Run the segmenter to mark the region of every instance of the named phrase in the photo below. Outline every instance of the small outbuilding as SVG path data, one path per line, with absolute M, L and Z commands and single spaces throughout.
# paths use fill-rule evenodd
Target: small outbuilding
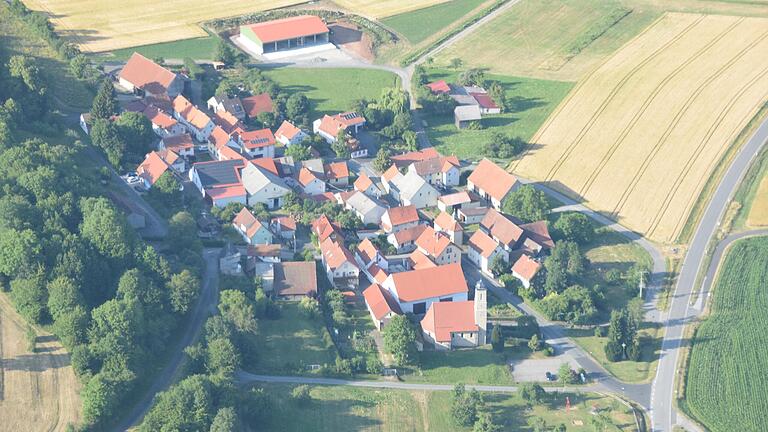
M 457 106 L 454 110 L 454 116 L 455 124 L 458 129 L 463 129 L 467 127 L 471 122 L 478 121 L 482 119 L 480 108 L 478 105 L 463 105 Z

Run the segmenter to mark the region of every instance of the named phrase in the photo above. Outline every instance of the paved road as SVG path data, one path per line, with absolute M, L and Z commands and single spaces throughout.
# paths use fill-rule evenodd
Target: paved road
M 670 431 L 679 419 L 673 404 L 676 398 L 674 385 L 679 374 L 678 363 L 680 350 L 683 344 L 688 342 L 684 337 L 685 328 L 688 323 L 702 313 L 705 308 L 697 309 L 691 306 L 691 300 L 696 292 L 696 280 L 706 256 L 710 243 L 737 188 L 755 157 L 768 140 L 768 119 L 766 119 L 740 151 L 722 179 L 705 211 L 693 237 L 679 273 L 677 282 L 665 323 L 666 331 L 662 345 L 659 364 L 656 377 L 653 383 L 651 419 L 654 431 Z M 722 250 L 720 256 L 712 260 L 712 266 L 717 266 L 722 255 Z
M 114 427 L 114 431 L 126 431 L 130 428 L 139 424 L 152 406 L 155 396 L 159 393 L 166 390 L 174 381 L 184 356 L 184 349 L 195 342 L 199 336 L 203 325 L 208 316 L 215 312 L 218 295 L 218 257 L 219 249 L 206 249 L 204 252 L 205 268 L 200 296 L 172 356 L 164 368 L 155 378 L 151 387 L 147 389 L 144 396 L 131 410 L 118 426 Z
M 360 381 L 329 378 L 320 378 L 300 376 L 277 376 L 252 374 L 244 371 L 238 371 L 236 375 L 236 380 L 244 384 L 257 382 L 272 383 L 304 384 L 319 385 L 338 385 L 371 388 L 380 388 L 410 390 L 441 391 L 449 391 L 453 389 L 454 385 L 432 384 L 421 384 L 393 381 Z M 511 386 L 473 385 L 467 383 L 466 388 L 487 392 L 512 393 L 517 392 L 517 387 Z M 579 387 L 544 387 L 547 392 L 590 392 L 600 390 L 594 386 L 583 386 Z

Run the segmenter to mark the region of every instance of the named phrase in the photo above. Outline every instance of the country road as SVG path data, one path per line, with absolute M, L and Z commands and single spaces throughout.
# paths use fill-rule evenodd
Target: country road
M 710 246 L 711 241 L 735 192 L 754 159 L 768 140 L 768 119 L 765 119 L 745 145 L 741 149 L 723 177 L 705 210 L 693 237 L 679 273 L 675 290 L 671 297 L 671 303 L 665 323 L 665 334 L 662 344 L 657 374 L 653 382 L 650 415 L 654 431 L 671 431 L 678 420 L 675 404 L 677 397 L 675 387 L 680 370 L 678 370 L 680 351 L 684 343 L 689 343 L 684 338 L 686 325 L 702 314 L 706 308 L 703 302 L 700 309 L 693 307 L 691 301 L 697 292 L 696 281 Z M 706 279 L 710 283 L 714 272 L 711 266 L 717 267 L 722 257 L 722 248 L 719 255 L 713 258 L 710 269 L 711 275 Z
M 218 249 L 205 249 L 203 255 L 205 262 L 205 267 L 201 292 L 198 300 L 177 343 L 173 349 L 173 353 L 162 370 L 154 379 L 152 386 L 144 392 L 144 396 L 140 400 L 113 430 L 122 432 L 138 425 L 151 407 L 157 394 L 167 389 L 173 382 L 184 357 L 184 349 L 195 342 L 200 335 L 203 325 L 208 317 L 216 311 L 216 307 L 218 295 Z

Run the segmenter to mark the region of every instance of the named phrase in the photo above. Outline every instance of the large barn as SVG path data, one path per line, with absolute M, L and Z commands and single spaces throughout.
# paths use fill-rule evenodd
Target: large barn
M 320 17 L 309 15 L 304 15 L 260 23 L 241 26 L 240 31 L 242 41 L 259 54 L 270 53 L 309 46 L 329 43 L 329 29 Z

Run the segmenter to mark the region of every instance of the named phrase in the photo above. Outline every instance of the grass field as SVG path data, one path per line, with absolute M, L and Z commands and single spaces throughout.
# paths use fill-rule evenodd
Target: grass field
M 452 115 L 442 116 L 425 116 L 428 124 L 427 132 L 432 143 L 444 154 L 454 154 L 462 158 L 479 159 L 483 156 L 481 150 L 491 134 L 497 132 L 508 135 L 529 139 L 543 123 L 572 87 L 572 83 L 536 79 L 495 75 L 488 75 L 487 78 L 501 82 L 505 89 L 507 99 L 511 105 L 509 112 L 484 117 L 482 123 L 484 128 L 480 130 L 457 130 Z M 430 81 L 444 79 L 450 82 L 456 82 L 458 72 L 445 69 L 429 69 L 428 74 Z
M 410 12 L 389 17 L 381 20 L 382 23 L 394 30 L 403 36 L 410 42 L 416 44 L 441 31 L 454 22 L 460 19 L 475 8 L 481 5 L 486 0 L 454 0 Z
M 577 85 L 532 139 L 533 145 L 526 155 L 511 165 L 512 171 L 526 177 L 544 181 L 575 198 L 583 198 L 586 204 L 656 241 L 675 242 L 711 171 L 741 130 L 762 106 L 768 93 L 768 69 L 758 60 L 768 48 L 768 19 L 673 13 L 661 18 Z
M 404 380 L 408 382 L 422 382 L 447 384 L 461 382 L 469 384 L 512 384 L 512 376 L 507 365 L 503 354 L 492 351 L 489 346 L 476 349 L 451 351 L 452 352 L 423 351 L 420 356 L 421 363 L 420 370 L 403 376 Z M 507 356 L 520 355 L 515 348 L 506 347 Z
M 68 423 L 76 424 L 79 420 L 81 409 L 80 399 L 78 395 L 80 385 L 69 362 L 69 355 L 55 337 L 47 333 L 38 332 L 36 347 L 39 352 L 35 353 L 29 352 L 26 337 L 27 324 L 15 311 L 5 295 L 0 295 L 0 376 L 0 417 L 2 421 L 0 430 L 9 431 L 40 430 L 64 432 Z
M 753 200 L 747 220 L 747 224 L 750 226 L 757 227 L 768 226 L 768 176 L 764 176 L 757 190 L 754 201 Z
M 259 321 L 259 329 L 253 341 L 257 351 L 257 360 L 255 364 L 244 364 L 244 369 L 255 372 L 295 370 L 298 365 L 318 364 L 332 364 L 336 356 L 335 349 L 328 338 L 322 338 L 326 330 L 321 318 L 314 320 L 308 319 L 299 312 L 297 302 L 280 302 L 280 308 L 281 314 L 279 319 L 274 320 L 264 319 Z
M 768 306 L 768 294 L 765 289 L 765 281 L 768 276 L 768 237 L 741 240 L 732 246 L 723 263 L 712 295 L 710 315 L 697 330 L 693 340 L 687 372 L 685 391 L 685 404 L 689 411 L 711 431 L 762 430 L 768 422 L 768 403 L 764 396 L 768 388 L 768 378 L 759 372 L 768 365 L 764 348 L 768 342 L 765 311 Z
M 215 51 L 219 40 L 218 36 L 210 35 L 209 36 L 141 46 L 116 50 L 98 58 L 105 60 L 127 60 L 134 52 L 138 52 L 151 59 L 161 57 L 165 59 L 182 59 L 188 57 L 197 60 L 212 60 L 215 56 Z
M 447 432 L 470 432 L 471 428 L 458 427 L 452 423 L 450 414 L 451 400 L 450 392 L 439 392 L 373 389 L 346 387 L 312 386 L 310 392 L 312 399 L 307 406 L 299 406 L 289 398 L 289 394 L 293 386 L 283 385 L 263 385 L 264 390 L 271 396 L 272 404 L 271 416 L 263 423 L 264 430 L 333 432 L 340 431 L 377 431 L 410 432 L 434 431 Z M 504 430 L 533 431 L 529 423 L 533 417 L 541 418 L 551 428 L 561 423 L 566 424 L 568 430 L 587 430 L 590 426 L 593 415 L 589 412 L 595 405 L 618 430 L 634 431 L 634 420 L 626 407 L 610 397 L 593 394 L 561 394 L 542 405 L 528 409 L 518 395 L 484 393 L 483 398 L 496 423 Z M 566 395 L 570 399 L 572 408 L 568 413 L 564 409 Z M 580 422 L 584 426 L 574 426 Z
M 19 54 L 34 57 L 49 89 L 49 93 L 52 97 L 54 106 L 61 109 L 71 108 L 79 113 L 90 109 L 91 102 L 93 95 L 83 82 L 76 80 L 70 73 L 68 65 L 57 57 L 55 52 L 42 40 L 30 34 L 26 27 L 11 14 L 5 2 L 0 2 L 0 49 L 8 56 Z
M 253 0 L 249 1 L 225 0 L 217 1 L 214 7 L 209 1 L 197 0 L 168 0 L 161 2 L 151 2 L 147 0 L 127 0 L 116 3 L 100 0 L 71 1 L 67 0 L 28 0 L 24 3 L 32 9 L 42 11 L 53 15 L 52 21 L 57 31 L 78 43 L 83 51 L 92 52 L 111 51 L 117 49 L 206 36 L 205 32 L 197 23 L 204 21 L 282 7 L 300 2 L 296 0 Z
M 404 13 L 431 6 L 448 1 L 449 0 L 353 0 L 334 0 L 334 3 L 344 8 L 367 17 L 376 18 L 381 18 Z
M 320 68 L 315 69 L 301 68 L 284 68 L 280 69 L 265 70 L 265 74 L 274 80 L 285 90 L 289 92 L 300 92 L 304 94 L 310 99 L 312 111 L 309 118 L 314 119 L 326 114 L 335 114 L 350 109 L 354 101 L 363 98 L 374 98 L 380 96 L 382 88 L 399 86 L 398 77 L 390 72 L 366 69 L 342 69 Z

